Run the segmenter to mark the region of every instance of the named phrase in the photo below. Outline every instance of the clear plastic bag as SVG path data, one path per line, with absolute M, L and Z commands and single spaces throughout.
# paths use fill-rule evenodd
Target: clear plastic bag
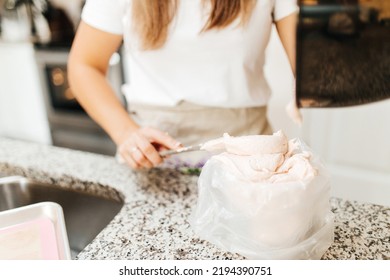
M 254 182 L 230 172 L 224 161 L 220 161 L 223 154 L 211 158 L 204 166 L 198 181 L 198 203 L 190 218 L 190 224 L 197 235 L 227 251 L 240 254 L 249 259 L 320 259 L 332 243 L 334 235 L 334 223 L 329 201 L 330 195 L 330 176 L 317 156 L 312 154 L 310 161 L 311 165 L 317 170 L 317 175 L 307 180 L 299 181 L 275 183 L 264 183 Z M 300 141 L 296 139 L 300 152 L 311 152 L 307 146 Z

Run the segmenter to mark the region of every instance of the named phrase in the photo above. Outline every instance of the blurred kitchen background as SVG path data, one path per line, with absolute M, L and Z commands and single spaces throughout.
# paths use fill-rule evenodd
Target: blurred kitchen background
M 67 58 L 84 2 L 80 0 L 0 0 L 0 136 L 108 155 L 115 155 L 115 146 L 105 133 L 92 121 L 78 104 L 68 86 L 66 72 Z M 289 138 L 300 137 L 318 154 L 322 157 L 332 176 L 333 196 L 355 200 L 390 205 L 390 100 L 354 107 L 331 109 L 302 109 L 304 120 L 302 127 L 298 127 L 286 116 L 285 107 L 292 99 L 294 80 L 286 56 L 274 29 L 267 51 L 266 74 L 273 92 L 268 113 L 274 130 L 283 129 Z M 124 67 L 125 53 L 121 49 L 111 59 L 108 77 L 122 103 L 126 106 L 120 90 L 122 83 L 128 82 L 127 71 Z M 379 3 L 389 5 L 390 1 L 372 0 L 359 0 L 373 7 Z
M 0 74 L 1 78 L 0 91 L 0 135 L 8 137 L 103 154 L 111 155 L 115 154 L 115 146 L 109 138 L 87 115 L 74 98 L 67 81 L 67 61 L 70 48 L 79 22 L 82 9 L 85 1 L 77 0 L 0 0 L 1 8 Z M 123 103 L 124 101 L 120 93 L 120 88 L 124 80 L 123 66 L 120 51 L 111 58 L 108 78 Z

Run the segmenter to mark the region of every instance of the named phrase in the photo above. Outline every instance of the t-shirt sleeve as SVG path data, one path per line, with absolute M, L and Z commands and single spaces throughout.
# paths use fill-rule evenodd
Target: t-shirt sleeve
M 298 5 L 297 4 L 297 0 L 275 0 L 275 2 L 273 14 L 274 21 L 276 21 L 280 20 L 285 17 L 298 11 L 299 9 Z
M 123 34 L 123 26 L 124 6 L 123 1 L 119 0 L 87 0 L 83 8 L 81 16 L 82 20 L 89 25 L 93 27 L 101 30 L 107 32 L 120 35 Z

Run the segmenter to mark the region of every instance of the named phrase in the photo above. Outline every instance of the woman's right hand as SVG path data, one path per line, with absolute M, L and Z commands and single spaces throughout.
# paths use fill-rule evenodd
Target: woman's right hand
M 169 149 L 176 149 L 180 147 L 181 143 L 174 139 L 167 133 L 151 127 L 141 127 L 129 131 L 124 134 L 123 139 L 118 146 L 118 152 L 121 159 L 124 162 L 133 169 L 152 168 L 160 164 L 163 160 L 158 151 Z

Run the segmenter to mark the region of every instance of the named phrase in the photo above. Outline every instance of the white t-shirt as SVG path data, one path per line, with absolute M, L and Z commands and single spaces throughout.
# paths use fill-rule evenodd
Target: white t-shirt
M 123 86 L 123 91 L 129 104 L 133 103 L 164 106 L 174 106 L 182 100 L 200 105 L 232 108 L 261 106 L 266 105 L 270 95 L 270 89 L 264 76 L 263 68 L 265 57 L 265 49 L 269 40 L 273 20 L 277 21 L 297 11 L 296 0 L 258 0 L 248 23 L 245 27 L 239 26 L 240 18 L 224 29 L 199 32 L 204 26 L 208 16 L 202 6 L 202 0 L 181 0 L 174 20 L 171 24 L 167 41 L 161 49 L 145 51 L 138 49 L 138 37 L 132 33 L 131 22 L 131 0 L 87 0 L 82 15 L 82 20 L 95 28 L 111 33 L 123 35 L 128 54 L 127 59 L 130 83 Z

